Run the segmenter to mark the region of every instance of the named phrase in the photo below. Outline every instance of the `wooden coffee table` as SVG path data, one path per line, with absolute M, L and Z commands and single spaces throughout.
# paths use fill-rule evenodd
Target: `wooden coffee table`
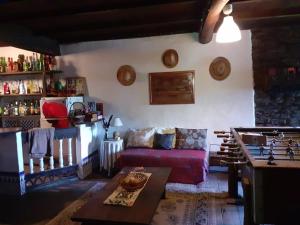
M 81 208 L 71 217 L 72 221 L 82 222 L 82 225 L 93 225 L 97 224 L 106 225 L 115 225 L 119 224 L 126 225 L 132 224 L 139 225 L 143 225 L 150 224 L 159 203 L 160 199 L 164 196 L 166 183 L 171 172 L 171 168 L 165 167 L 146 167 L 144 171 L 152 173 L 146 185 L 136 200 L 132 207 L 128 207 L 103 204 L 104 200 L 117 188 L 120 179 L 122 175 L 121 173 L 117 174 L 114 178 Z M 131 168 L 125 168 L 125 170 L 129 170 Z

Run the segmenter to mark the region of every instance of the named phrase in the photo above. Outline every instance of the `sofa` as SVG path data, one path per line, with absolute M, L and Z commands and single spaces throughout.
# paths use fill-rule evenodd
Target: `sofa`
M 171 167 L 172 171 L 169 177 L 168 182 L 192 184 L 197 184 L 205 180 L 208 170 L 208 151 L 206 151 L 206 137 L 207 129 L 190 129 L 177 128 L 173 129 L 167 129 L 168 133 L 164 134 L 161 129 L 150 129 L 151 133 L 139 135 L 145 130 L 141 130 L 129 131 L 133 133 L 125 138 L 125 144 L 126 146 L 125 151 L 121 152 L 116 162 L 116 167 L 120 169 L 124 167 Z M 163 133 L 161 136 L 166 135 L 173 135 L 172 144 L 170 143 L 167 149 L 155 144 L 157 132 Z M 201 130 L 201 134 L 195 134 Z M 141 138 L 135 136 L 143 136 Z M 142 141 L 136 140 L 140 138 Z M 171 141 L 169 137 L 169 142 Z

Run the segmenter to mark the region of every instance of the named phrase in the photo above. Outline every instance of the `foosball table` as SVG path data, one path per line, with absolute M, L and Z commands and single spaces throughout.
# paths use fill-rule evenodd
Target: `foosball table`
M 269 224 L 280 224 L 284 225 L 293 224 L 300 224 L 300 128 L 291 128 L 266 127 L 262 128 L 231 128 L 230 132 L 220 131 L 214 131 L 219 138 L 223 138 L 223 142 L 218 153 L 222 158 L 221 163 L 228 165 L 229 176 L 228 181 L 228 188 L 229 196 L 238 199 L 238 181 L 241 180 L 244 194 L 243 198 L 244 208 L 244 225 Z

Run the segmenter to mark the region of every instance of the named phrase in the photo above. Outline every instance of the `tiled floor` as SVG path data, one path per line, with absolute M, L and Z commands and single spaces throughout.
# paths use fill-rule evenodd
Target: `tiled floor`
M 57 183 L 28 194 L 19 199 L 4 196 L 0 197 L 1 206 L 0 215 L 0 224 L 33 225 L 40 225 L 44 224 L 59 213 L 64 208 L 79 197 L 98 181 L 101 180 L 107 181 L 99 175 L 95 173 L 92 177 L 86 180 L 80 181 L 74 178 L 67 181 Z M 217 225 L 243 225 L 243 207 L 230 204 L 228 204 L 226 199 L 216 200 L 217 222 Z M 205 191 L 224 194 L 223 197 L 227 192 L 227 174 L 223 172 L 210 172 L 206 181 L 191 188 L 196 188 Z

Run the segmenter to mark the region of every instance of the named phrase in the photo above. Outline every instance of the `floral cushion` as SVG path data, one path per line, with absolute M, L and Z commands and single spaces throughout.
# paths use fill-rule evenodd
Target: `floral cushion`
M 147 128 L 143 129 L 131 130 L 128 132 L 127 140 L 127 144 L 126 146 L 127 148 L 132 147 L 140 147 L 153 148 L 153 142 L 154 138 L 155 130 L 154 128 Z
M 207 129 L 190 129 L 180 128 L 176 128 L 176 149 L 201 149 L 205 150 L 206 149 L 206 145 Z

